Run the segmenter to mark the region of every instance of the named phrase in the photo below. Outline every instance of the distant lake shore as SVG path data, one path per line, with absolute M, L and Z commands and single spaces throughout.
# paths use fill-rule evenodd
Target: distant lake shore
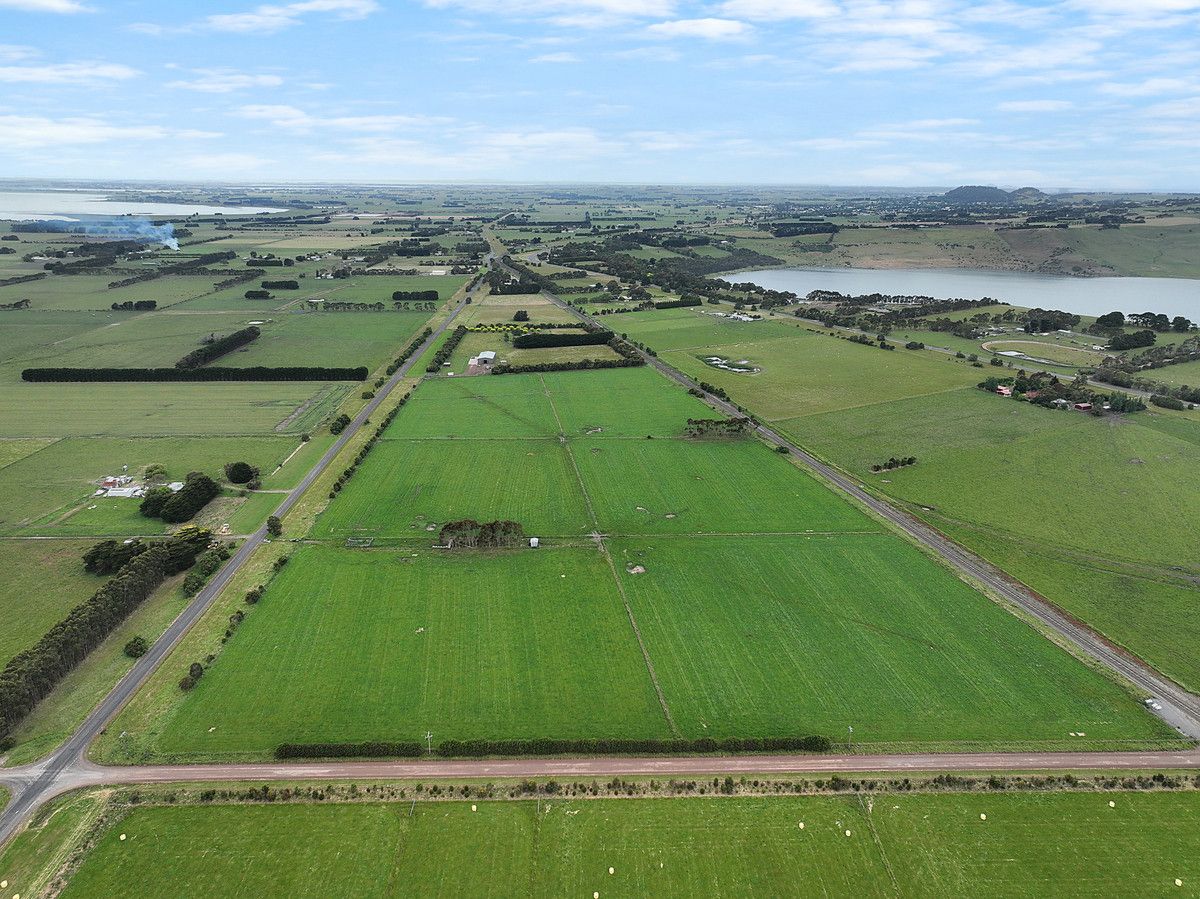
M 104 192 L 80 191 L 0 191 L 0 221 L 73 221 L 78 216 L 112 216 L 135 215 L 176 217 L 197 214 L 251 215 L 261 213 L 287 211 L 282 208 L 258 207 L 229 207 L 195 204 L 132 201 L 120 199 Z
M 750 282 L 773 290 L 790 291 L 803 296 L 814 290 L 829 290 L 851 295 L 878 293 L 896 295 L 921 295 L 944 299 L 991 299 L 1025 308 L 1051 308 L 1093 317 L 1116 310 L 1129 314 L 1149 311 L 1173 316 L 1182 315 L 1195 320 L 1200 319 L 1200 279 L 1125 277 L 1078 277 L 1019 272 L 961 269 L 856 269 L 780 268 L 724 273 L 715 277 L 735 283 Z

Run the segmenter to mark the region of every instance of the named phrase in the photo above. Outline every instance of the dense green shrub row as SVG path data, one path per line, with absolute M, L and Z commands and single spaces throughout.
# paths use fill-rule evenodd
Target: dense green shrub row
M 105 540 L 94 545 L 84 553 L 83 559 L 85 570 L 93 574 L 104 575 L 115 573 L 137 555 L 149 548 L 149 545 L 136 541 L 126 543 L 113 540 Z
M 114 311 L 154 311 L 157 307 L 157 302 L 154 300 L 141 300 L 133 301 L 132 300 L 119 303 L 113 302 L 110 307 Z
M 518 335 L 512 339 L 513 348 L 526 349 L 598 345 L 606 344 L 615 337 L 611 331 L 602 331 L 566 332 L 535 331 Z
M 413 302 L 437 302 L 439 298 L 438 290 L 433 290 L 405 291 L 396 291 L 392 293 L 392 301 Z
M 260 286 L 266 290 L 298 290 L 300 285 L 297 280 L 291 279 L 283 280 L 266 280 L 262 281 Z
M 401 757 L 415 758 L 423 754 L 424 748 L 420 743 L 410 741 L 394 742 L 372 741 L 357 743 L 324 743 L 306 744 L 288 743 L 280 744 L 275 751 L 275 757 L 279 759 L 306 758 Z
M 181 369 L 195 369 L 257 339 L 261 333 L 257 326 L 252 325 L 207 343 L 187 354 L 175 363 L 175 367 Z
M 700 306 L 704 302 L 698 297 L 693 298 L 654 302 L 653 305 L 655 309 L 666 309 Z
M 189 527 L 167 540 L 154 543 L 127 563 L 116 576 L 105 584 L 90 598 L 76 607 L 33 646 L 14 657 L 0 673 L 0 737 L 7 735 L 50 691 L 169 576 L 188 569 L 210 541 L 210 532 Z
M 369 370 L 364 366 L 339 368 L 289 366 L 285 367 L 257 367 L 242 368 L 209 367 L 194 369 L 160 368 L 30 368 L 22 371 L 22 380 L 28 382 L 219 382 L 242 381 L 361 381 L 366 379 Z
M 433 333 L 431 328 L 426 327 L 422 333 L 410 343 L 409 347 L 388 366 L 387 373 L 389 376 L 395 373 L 417 350 Z
M 444 363 L 449 359 L 463 338 L 468 332 L 468 328 L 460 324 L 454 330 L 450 336 L 436 352 L 426 369 L 427 373 L 435 373 L 439 371 Z
M 251 289 L 244 292 L 244 299 L 255 300 L 270 300 L 272 297 L 271 293 L 267 290 L 259 289 Z
M 359 466 L 393 420 L 401 407 L 406 404 L 411 394 L 405 394 L 393 409 L 389 411 L 372 435 L 360 449 L 351 465 L 337 478 L 332 487 L 329 498 L 333 499 L 344 487 L 357 470 Z

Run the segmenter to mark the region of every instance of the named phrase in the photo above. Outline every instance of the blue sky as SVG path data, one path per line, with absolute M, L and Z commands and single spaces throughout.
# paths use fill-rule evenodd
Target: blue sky
M 1200 189 L 1200 0 L 1068 0 L 1064 2 L 809 0 L 307 0 L 271 3 L 115 0 L 0 0 L 0 176 L 253 181 L 584 181 L 952 186 L 961 183 L 1119 189 Z

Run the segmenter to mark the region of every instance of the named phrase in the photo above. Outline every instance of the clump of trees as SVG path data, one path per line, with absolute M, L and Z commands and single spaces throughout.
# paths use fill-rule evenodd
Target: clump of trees
M 211 575 L 217 571 L 220 567 L 231 555 L 229 548 L 222 543 L 207 550 L 198 556 L 192 568 L 188 573 L 182 585 L 182 590 L 187 597 L 195 596 L 200 591 Z
M 154 300 L 142 300 L 132 301 L 116 302 L 111 304 L 112 311 L 154 311 L 157 307 L 157 302 Z
M 291 279 L 285 279 L 283 280 L 266 280 L 262 281 L 260 286 L 265 290 L 298 290 L 300 285 L 297 280 Z
M 231 483 L 238 484 L 247 484 L 259 476 L 259 469 L 244 461 L 236 461 L 228 463 L 224 466 L 224 470 L 226 477 Z
M 1157 337 L 1155 331 L 1148 329 L 1127 333 L 1117 333 L 1110 338 L 1107 348 L 1113 351 L 1122 351 L 1151 346 L 1156 343 Z
M 211 478 L 198 471 L 187 474 L 183 488 L 176 492 L 164 487 L 155 488 L 147 492 L 141 503 L 140 512 L 145 517 L 160 518 L 167 523 L 182 523 L 190 520 L 206 505 L 220 493 L 219 485 Z
M 513 317 L 513 322 L 528 322 L 530 318 L 528 311 L 524 310 L 517 310 Z
M 609 343 L 615 337 L 611 331 L 555 332 L 541 330 L 521 334 L 513 338 L 513 348 L 528 349 L 578 346 L 601 345 Z
M 429 373 L 435 373 L 439 371 L 445 362 L 447 362 L 468 331 L 466 326 L 458 325 L 434 355 L 425 370 Z
M 440 544 L 455 549 L 467 548 L 474 549 L 491 549 L 512 547 L 520 543 L 525 537 L 523 526 L 516 522 L 505 520 L 499 520 L 482 523 L 469 518 L 444 524 L 439 533 Z
M 439 292 L 435 289 L 429 290 L 407 291 L 395 291 L 392 295 L 392 300 L 398 302 L 438 302 L 440 297 Z
M 96 544 L 86 551 L 83 557 L 84 567 L 88 572 L 99 575 L 107 575 L 117 572 L 135 557 L 148 549 L 149 545 L 136 540 L 126 543 L 113 540 L 106 540 Z
M 725 419 L 696 419 L 688 418 L 684 433 L 688 437 L 694 438 L 717 437 L 735 437 L 743 435 L 752 429 L 753 423 L 749 417 L 740 417 Z
M 262 289 L 250 289 L 244 292 L 245 299 L 254 300 L 270 300 L 272 297 L 270 291 Z
M 142 636 L 135 636 L 124 645 L 123 654 L 132 659 L 137 659 L 144 655 L 149 650 L 149 644 Z
M 879 464 L 873 464 L 870 469 L 874 472 L 889 471 L 916 464 L 917 458 L 911 457 L 890 457 L 886 462 Z
M 350 418 L 347 414 L 343 413 L 337 416 L 330 424 L 330 432 L 335 435 L 340 435 L 351 422 Z

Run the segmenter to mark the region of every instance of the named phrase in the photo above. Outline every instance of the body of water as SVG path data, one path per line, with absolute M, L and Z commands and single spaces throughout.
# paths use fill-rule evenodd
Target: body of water
M 1028 273 L 958 269 L 784 269 L 780 268 L 734 273 L 718 276 L 730 282 L 751 282 L 773 290 L 790 291 L 802 296 L 817 288 L 852 295 L 876 293 L 899 295 L 921 295 L 944 299 L 977 299 L 988 297 L 1020 307 L 1056 309 L 1082 315 L 1098 315 L 1117 310 L 1127 313 L 1151 312 L 1200 320 L 1200 279 L 1111 277 L 1081 278 Z
M 246 215 L 260 213 L 286 211 L 282 208 L 250 207 L 227 207 L 171 203 L 147 202 L 122 200 L 118 194 L 112 195 L 101 193 L 69 191 L 41 191 L 19 192 L 0 191 L 0 220 L 18 221 L 27 220 L 72 221 L 74 216 L 84 215 L 97 216 L 143 215 L 150 216 L 185 216 L 193 213 L 207 215 L 222 213 L 228 215 Z

